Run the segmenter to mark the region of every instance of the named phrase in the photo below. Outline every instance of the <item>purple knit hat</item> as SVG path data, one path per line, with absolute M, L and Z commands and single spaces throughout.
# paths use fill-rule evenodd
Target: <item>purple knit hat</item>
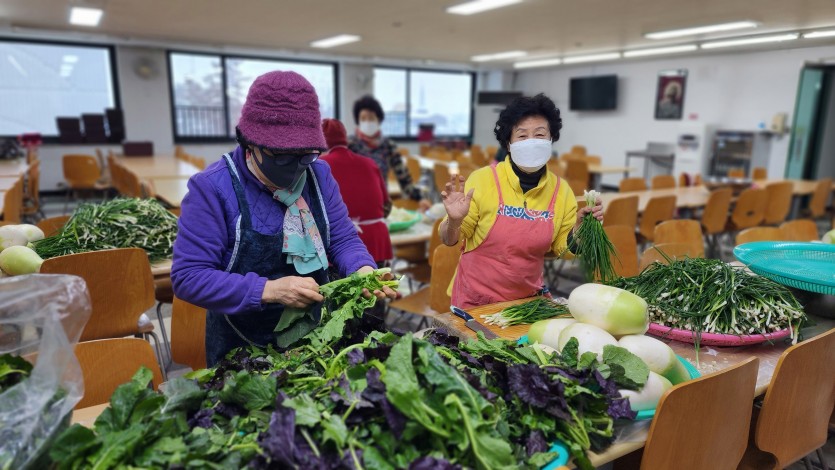
M 312 85 L 303 76 L 291 71 L 273 71 L 258 77 L 251 86 L 238 123 L 238 138 L 251 145 L 279 151 L 303 151 L 318 150 L 324 152 L 327 148 L 321 125 L 318 97 Z

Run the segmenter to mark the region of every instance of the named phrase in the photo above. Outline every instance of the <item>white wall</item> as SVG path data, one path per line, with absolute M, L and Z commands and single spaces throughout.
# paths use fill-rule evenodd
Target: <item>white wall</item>
M 602 156 L 604 164 L 624 165 L 626 150 L 644 149 L 648 141 L 675 142 L 679 121 L 654 120 L 654 101 L 658 71 L 670 69 L 688 69 L 683 120 L 689 120 L 691 115 L 701 122 L 735 130 L 756 130 L 760 122 L 769 125 L 774 114 L 785 111 L 792 118 L 799 75 L 804 62 L 835 56 L 835 46 L 814 48 L 667 58 L 641 61 L 633 60 L 592 65 L 521 71 L 517 75 L 512 87 L 530 94 L 544 92 L 556 101 L 563 113 L 563 128 L 560 141 L 554 147 L 560 152 L 567 151 L 573 145 L 586 145 L 589 154 Z M 569 78 L 616 73 L 619 77 L 619 101 L 617 110 L 609 112 L 573 112 L 568 110 Z M 783 176 L 789 140 L 788 136 L 773 138 L 768 170 L 771 176 Z M 620 174 L 604 176 L 603 183 L 616 185 L 620 178 Z

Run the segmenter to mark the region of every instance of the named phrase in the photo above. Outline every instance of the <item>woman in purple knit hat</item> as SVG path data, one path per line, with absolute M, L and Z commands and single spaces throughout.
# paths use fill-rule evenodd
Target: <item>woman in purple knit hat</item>
M 344 277 L 354 272 L 368 273 L 377 265 L 358 236 L 328 165 L 316 160 L 327 149 L 321 126 L 318 97 L 310 83 L 297 73 L 276 71 L 259 76 L 250 88 L 237 128 L 238 147 L 188 181 L 188 193 L 183 201 L 171 277 L 176 297 L 207 309 L 206 358 L 210 368 L 234 348 L 251 345 L 265 346 L 274 342 L 274 330 L 285 307 L 313 307 L 315 319 L 319 316 L 322 298 L 318 291 L 320 285 L 327 282 L 329 264 Z M 397 292 L 386 288 L 366 295 L 394 298 Z

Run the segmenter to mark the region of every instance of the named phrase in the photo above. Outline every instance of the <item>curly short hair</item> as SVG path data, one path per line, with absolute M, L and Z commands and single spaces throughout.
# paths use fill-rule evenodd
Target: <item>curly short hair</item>
M 363 109 L 367 109 L 373 112 L 381 123 L 384 119 L 385 115 L 381 105 L 372 95 L 365 95 L 356 101 L 353 106 L 353 114 L 356 124 L 359 124 L 359 114 Z
M 542 116 L 548 121 L 552 142 L 558 142 L 562 125 L 560 111 L 551 99 L 541 93 L 531 97 L 520 97 L 513 100 L 501 113 L 494 129 L 494 134 L 502 147 L 508 152 L 513 127 L 526 118 L 533 116 Z

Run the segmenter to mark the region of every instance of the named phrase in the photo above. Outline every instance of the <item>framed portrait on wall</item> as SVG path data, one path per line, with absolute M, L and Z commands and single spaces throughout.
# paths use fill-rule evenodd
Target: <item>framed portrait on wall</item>
M 659 72 L 657 86 L 655 112 L 655 119 L 662 120 L 682 120 L 687 74 L 687 69 L 679 69 L 677 70 L 668 70 Z

